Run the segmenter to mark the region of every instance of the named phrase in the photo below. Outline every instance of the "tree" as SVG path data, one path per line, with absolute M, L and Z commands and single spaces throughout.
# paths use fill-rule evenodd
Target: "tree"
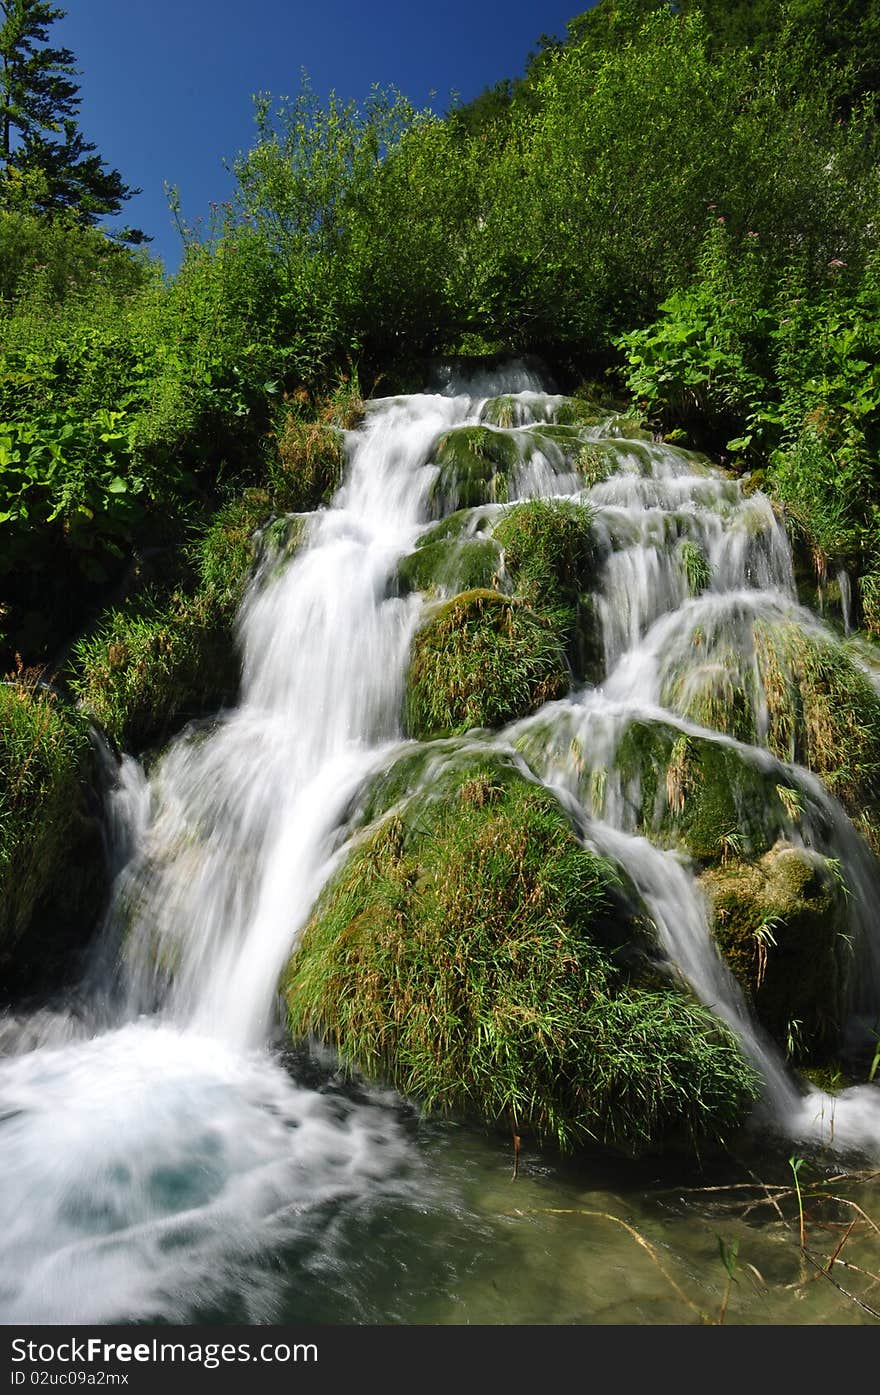
M 118 213 L 123 202 L 140 191 L 125 185 L 119 172 L 107 168 L 92 142 L 87 142 L 77 127 L 77 111 L 80 101 L 74 55 L 69 49 L 54 47 L 49 43 L 49 27 L 67 13 L 47 0 L 0 0 L 0 162 L 0 206 L 22 208 L 51 217 L 68 210 L 85 223 L 93 226 L 101 216 Z M 127 241 L 144 241 L 144 235 L 135 230 L 120 235 Z

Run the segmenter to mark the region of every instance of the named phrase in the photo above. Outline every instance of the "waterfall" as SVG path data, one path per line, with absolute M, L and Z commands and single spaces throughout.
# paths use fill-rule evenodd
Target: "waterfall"
M 451 427 L 480 423 L 486 398 L 511 394 L 511 436 L 522 441 L 533 423 L 552 422 L 559 402 L 520 368 L 513 377 L 369 403 L 364 426 L 348 435 L 347 479 L 330 505 L 310 516 L 299 554 L 280 572 L 264 559 L 238 617 L 243 676 L 238 707 L 179 735 L 147 777 L 129 757 L 122 764 L 114 800 L 119 867 L 106 935 L 124 966 L 111 1023 L 103 1010 L 72 1033 L 7 1023 L 0 1086 L 5 1183 L 0 1208 L 5 1259 L 0 1280 L 0 1311 L 5 1321 L 109 1321 L 121 1314 L 186 1321 L 188 1290 L 211 1294 L 245 1273 L 254 1295 L 253 1321 L 272 1306 L 253 1264 L 266 1247 L 327 1201 L 358 1203 L 410 1187 L 417 1165 L 392 1101 L 377 1091 L 355 1104 L 294 1083 L 270 1050 L 279 976 L 346 841 L 348 812 L 363 782 L 398 750 L 406 662 L 424 599 L 394 595 L 388 579 L 428 525 L 434 445 Z M 653 918 L 664 948 L 694 992 L 735 1031 L 764 1076 L 773 1123 L 797 1136 L 828 1137 L 815 1118 L 836 1109 L 838 1140 L 880 1143 L 880 1112 L 862 1090 L 837 1101 L 796 1089 L 776 1049 L 752 1022 L 738 987 L 714 948 L 693 870 L 680 855 L 654 847 L 632 829 L 624 785 L 607 782 L 600 816 L 570 755 L 575 733 L 593 771 L 608 766 L 622 730 L 637 711 L 682 724 L 663 704 L 665 680 L 698 616 L 703 629 L 796 610 L 790 552 L 768 502 L 672 447 L 620 438 L 620 428 L 598 425 L 590 434 L 614 454 L 614 472 L 588 492 L 603 561 L 597 596 L 606 668 L 604 681 L 499 734 L 474 738 L 509 745 L 530 734 L 530 770 L 578 807 L 587 842 L 626 870 Z M 566 452 L 547 441 L 522 455 L 512 489 L 518 497 L 581 497 L 581 481 Z M 841 810 L 847 832 L 841 856 L 860 863 L 849 890 L 859 902 L 876 901 L 875 871 Z M 704 595 L 691 596 L 682 545 L 700 550 L 712 575 Z

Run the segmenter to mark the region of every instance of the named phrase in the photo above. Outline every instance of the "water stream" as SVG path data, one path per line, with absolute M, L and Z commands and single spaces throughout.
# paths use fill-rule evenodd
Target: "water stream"
M 348 813 L 363 782 L 399 750 L 403 673 L 423 598 L 395 596 L 388 578 L 427 525 L 434 443 L 450 427 L 480 421 L 485 398 L 512 392 L 516 433 L 553 416 L 555 405 L 523 371 L 516 376 L 369 404 L 365 425 L 350 436 L 348 477 L 330 507 L 308 517 L 306 541 L 285 569 L 266 567 L 251 587 L 238 620 L 243 677 L 238 707 L 180 735 L 147 776 L 126 756 L 109 800 L 116 873 L 112 906 L 85 981 L 64 1005 L 0 1025 L 1 1320 L 22 1321 L 242 1320 L 389 1321 L 667 1321 L 656 1294 L 622 1318 L 626 1297 L 590 1309 L 566 1298 L 548 1315 L 544 1270 L 557 1271 L 563 1252 L 577 1274 L 578 1233 L 548 1239 L 546 1218 L 539 1226 L 546 1263 L 530 1258 L 518 1217 L 591 1192 L 579 1169 L 539 1159 L 525 1169 L 520 1196 L 506 1192 L 508 1160 L 496 1145 L 451 1125 L 426 1124 L 392 1092 L 345 1085 L 322 1054 L 292 1060 L 277 1044 L 279 975 L 344 845 Z M 589 844 L 625 868 L 649 910 L 666 951 L 700 998 L 731 1026 L 765 1078 L 764 1125 L 790 1139 L 880 1151 L 880 1091 L 866 1086 L 834 1098 L 798 1087 L 774 1045 L 762 1034 L 710 939 L 704 902 L 686 860 L 636 835 L 624 786 L 605 781 L 601 812 L 590 804 L 590 774 L 613 766 L 614 747 L 633 716 L 644 713 L 692 729 L 663 706 L 664 673 L 684 655 L 693 625 L 744 629 L 750 617 L 797 609 L 789 548 L 768 502 L 673 447 L 626 440 L 600 426 L 593 434 L 615 451 L 615 473 L 589 491 L 604 558 L 598 597 L 606 678 L 486 741 L 525 750 L 530 769 L 571 804 Z M 864 1012 L 880 1002 L 876 865 L 843 813 L 812 777 L 799 773 L 844 868 L 865 957 Z M 513 486 L 517 497 L 581 496 L 569 459 L 548 449 L 525 454 Z M 681 540 L 700 546 L 711 567 L 711 587 L 694 601 L 682 563 Z M 491 1302 L 492 1286 L 515 1251 L 522 1279 Z M 635 1175 L 623 1168 L 628 1206 L 651 1210 Z M 759 745 L 745 748 L 749 760 L 775 762 Z M 603 1176 L 600 1207 L 619 1202 Z M 756 730 L 761 733 L 760 691 L 754 687 Z M 465 1256 L 476 1240 L 484 1257 Z

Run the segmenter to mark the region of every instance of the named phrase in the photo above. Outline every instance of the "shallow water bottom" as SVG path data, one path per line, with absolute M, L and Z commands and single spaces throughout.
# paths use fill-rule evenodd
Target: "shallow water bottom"
M 0 1066 L 0 1144 L 4 1181 L 0 1202 L 0 1320 L 7 1322 L 116 1323 L 478 1324 L 855 1324 L 876 1322 L 880 1231 L 875 1228 L 877 1177 L 858 1169 L 843 1177 L 839 1159 L 814 1157 L 799 1166 L 800 1207 L 786 1150 L 755 1145 L 748 1156 L 718 1158 L 700 1169 L 671 1160 L 635 1164 L 607 1157 L 563 1161 L 525 1141 L 514 1178 L 512 1142 L 454 1121 L 424 1120 L 395 1093 L 358 1087 L 340 1077 L 332 1057 L 318 1053 L 238 1055 L 211 1041 L 154 1021 L 135 1023 L 93 1037 L 57 1036 L 34 1049 L 33 1032 Z

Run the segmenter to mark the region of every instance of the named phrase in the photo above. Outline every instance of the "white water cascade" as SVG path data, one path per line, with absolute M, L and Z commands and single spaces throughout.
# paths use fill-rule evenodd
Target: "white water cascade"
M 379 1195 L 411 1190 L 419 1168 L 393 1097 L 375 1091 L 357 1102 L 295 1083 L 267 1046 L 276 1016 L 279 976 L 344 843 L 348 814 L 366 778 L 399 751 L 404 674 L 423 599 L 390 595 L 389 578 L 425 527 L 436 439 L 455 425 L 480 422 L 484 399 L 507 392 L 515 410 L 512 437 L 553 416 L 557 403 L 521 372 L 507 379 L 369 404 L 365 425 L 349 439 L 349 476 L 330 507 L 308 516 L 301 550 L 283 570 L 266 563 L 252 585 L 239 618 L 243 669 L 239 707 L 180 735 L 147 778 L 127 757 L 115 796 L 122 861 L 101 954 L 116 943 L 124 966 L 112 1023 L 85 1008 L 6 1023 L 0 1039 L 9 1056 L 0 1065 L 0 1148 L 2 1152 L 0 1315 L 4 1321 L 107 1321 L 157 1317 L 186 1322 L 195 1292 L 201 1302 L 247 1287 L 250 1322 L 272 1313 L 271 1285 L 260 1279 L 259 1256 L 327 1204 L 367 1205 Z M 606 680 L 485 741 L 518 745 L 533 772 L 578 807 L 590 844 L 625 868 L 657 925 L 661 943 L 696 993 L 735 1030 L 764 1076 L 773 1123 L 794 1136 L 828 1140 L 827 1113 L 834 1109 L 836 1141 L 880 1149 L 878 1091 L 866 1088 L 835 1100 L 796 1088 L 776 1050 L 753 1024 L 737 987 L 714 948 L 693 871 L 681 856 L 655 848 L 631 830 L 625 789 L 607 787 L 598 818 L 572 747 L 587 752 L 587 771 L 606 765 L 625 722 L 640 710 L 683 724 L 662 707 L 663 669 L 695 607 L 768 611 L 796 606 L 789 549 L 768 502 L 671 447 L 620 438 L 619 428 L 598 426 L 592 434 L 615 454 L 615 472 L 589 491 L 605 559 L 598 593 Z M 580 496 L 581 481 L 569 458 L 548 448 L 526 452 L 512 482 L 515 497 Z M 868 939 L 877 891 L 871 859 L 839 847 Z M 690 600 L 681 541 L 699 545 L 711 566 L 712 584 L 701 601 Z

